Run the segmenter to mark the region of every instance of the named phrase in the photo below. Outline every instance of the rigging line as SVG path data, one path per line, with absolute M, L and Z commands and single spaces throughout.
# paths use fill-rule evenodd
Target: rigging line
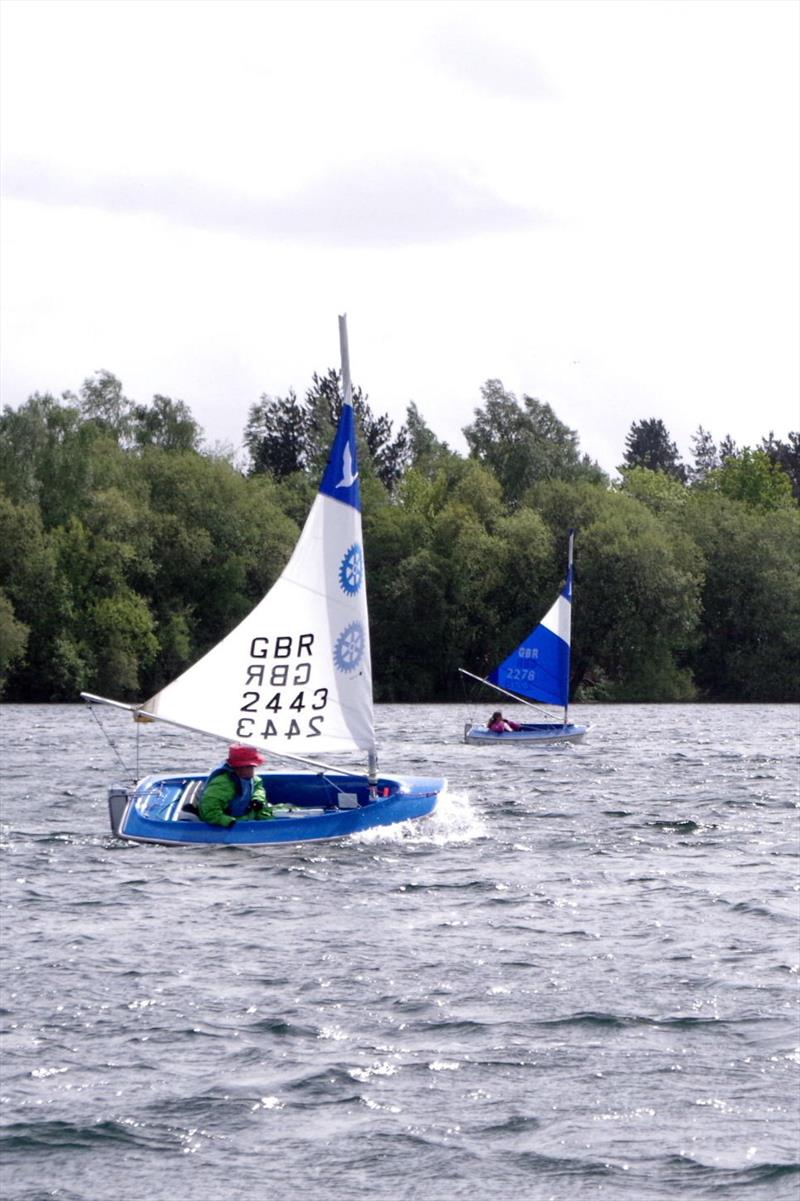
M 549 716 L 547 710 L 527 699 L 502 687 L 491 682 L 487 679 L 476 675 L 462 668 L 458 668 L 459 672 L 464 675 L 468 676 L 489 687 L 541 713 L 545 716 Z
M 220 740 L 231 741 L 228 737 L 212 734 L 208 731 L 148 712 L 143 707 L 116 701 L 86 692 L 81 692 L 81 697 L 91 710 L 95 704 L 102 704 L 130 712 L 136 721 L 146 723 L 157 721 L 179 728 Z M 279 752 L 268 746 L 262 746 L 266 753 L 279 760 L 300 763 L 313 769 L 322 776 L 327 772 L 344 775 L 351 774 L 369 779 L 369 773 L 355 767 L 331 765 L 286 752 Z
M 139 777 L 134 775 L 122 757 L 115 742 L 103 725 L 95 711 L 95 706 L 91 705 L 87 706 L 99 729 L 106 739 L 109 745 L 119 761 L 126 775 L 135 780 Z M 137 748 L 137 770 L 138 768 L 138 746 Z

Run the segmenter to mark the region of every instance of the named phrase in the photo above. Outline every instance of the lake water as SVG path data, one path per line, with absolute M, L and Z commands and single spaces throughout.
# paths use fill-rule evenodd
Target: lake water
M 3 974 L 2 1201 L 244 1201 L 309 1197 L 317 1201 L 629 1201 L 699 1198 L 796 1201 L 800 1192 L 798 709 L 787 706 L 575 706 L 571 714 L 593 727 L 582 746 L 537 749 L 468 747 L 459 741 L 465 719 L 486 713 L 461 706 L 380 706 L 377 713 L 383 770 L 449 776 L 451 792 L 432 819 L 339 842 L 279 848 L 168 848 L 119 843 L 110 838 L 104 790 L 123 774 L 114 754 L 139 771 L 212 767 L 221 757 L 219 743 L 160 726 L 136 727 L 124 713 L 73 706 L 2 706 Z

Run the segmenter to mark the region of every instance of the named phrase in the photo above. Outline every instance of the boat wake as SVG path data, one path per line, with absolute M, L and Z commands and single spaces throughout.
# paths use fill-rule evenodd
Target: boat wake
M 352 835 L 351 840 L 365 845 L 386 844 L 406 844 L 440 846 L 468 843 L 486 836 L 487 830 L 486 821 L 473 809 L 467 792 L 445 792 L 440 796 L 433 814 L 419 820 L 378 827 Z

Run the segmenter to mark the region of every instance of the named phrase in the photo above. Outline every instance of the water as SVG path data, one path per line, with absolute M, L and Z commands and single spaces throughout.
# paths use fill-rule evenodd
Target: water
M 798 1069 L 798 710 L 790 707 L 575 707 L 574 716 L 593 725 L 583 746 L 539 749 L 466 747 L 457 740 L 469 712 L 458 706 L 378 707 L 383 768 L 449 775 L 452 794 L 432 820 L 331 844 L 260 849 L 147 847 L 113 842 L 108 833 L 105 784 L 121 775 L 103 733 L 82 706 L 2 706 L 3 938 L 3 1201 L 231 1201 L 308 1196 L 320 1201 L 554 1201 L 731 1198 L 797 1201 L 800 1188 Z M 212 766 L 220 744 L 161 726 L 142 729 L 139 770 Z M 135 761 L 135 728 L 126 714 L 104 709 L 102 722 L 128 763 Z

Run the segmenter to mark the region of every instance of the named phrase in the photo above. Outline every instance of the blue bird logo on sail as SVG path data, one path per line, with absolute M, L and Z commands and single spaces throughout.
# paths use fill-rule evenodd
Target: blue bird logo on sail
M 320 492 L 339 501 L 351 505 L 359 511 L 361 507 L 354 410 L 352 405 L 344 404 L 337 432 L 323 478 L 320 487 Z
M 344 488 L 351 488 L 358 478 L 358 471 L 354 470 L 353 455 L 349 442 L 344 448 L 342 459 L 342 478 L 337 485 L 337 489 Z

